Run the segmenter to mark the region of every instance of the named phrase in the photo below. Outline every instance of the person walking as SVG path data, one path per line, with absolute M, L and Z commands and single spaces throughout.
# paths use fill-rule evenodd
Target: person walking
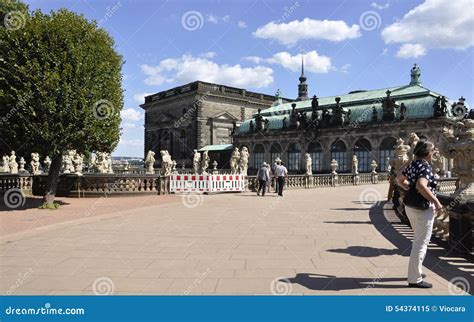
M 279 196 L 283 196 L 283 191 L 285 180 L 285 179 L 288 175 L 288 171 L 286 167 L 284 166 L 283 162 L 279 161 L 275 169 L 275 174 L 277 178 L 277 182 L 278 194 Z
M 422 266 L 427 250 L 428 244 L 431 238 L 434 219 L 434 212 L 442 211 L 442 205 L 436 196 L 436 182 L 431 166 L 434 149 L 434 144 L 428 141 L 419 141 L 414 148 L 414 153 L 415 159 L 404 169 L 397 176 L 397 182 L 400 187 L 407 191 L 404 200 L 405 210 L 414 233 L 408 268 L 408 277 L 407 279 L 409 287 L 422 288 L 431 288 L 432 284 L 425 282 L 422 275 Z
M 270 170 L 266 162 L 263 162 L 262 167 L 258 170 L 257 174 L 258 186 L 257 194 L 258 196 L 260 195 L 260 191 L 262 191 L 262 197 L 265 195 L 267 183 L 270 178 Z

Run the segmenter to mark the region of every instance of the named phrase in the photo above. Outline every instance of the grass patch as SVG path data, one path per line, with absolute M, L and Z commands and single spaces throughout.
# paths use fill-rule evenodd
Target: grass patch
M 54 210 L 59 208 L 60 204 L 58 203 L 53 203 L 52 205 L 46 204 L 48 203 L 44 203 L 38 207 L 40 208 L 38 209 L 47 209 Z

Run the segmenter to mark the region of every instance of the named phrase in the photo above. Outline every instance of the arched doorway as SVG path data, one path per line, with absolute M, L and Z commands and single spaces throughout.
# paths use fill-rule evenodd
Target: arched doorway
M 380 145 L 380 149 L 379 170 L 382 171 L 388 171 L 388 160 L 393 158 L 394 156 L 395 147 L 397 143 L 396 139 L 393 137 L 388 137 L 383 139 Z
M 347 149 L 346 145 L 343 141 L 339 140 L 336 140 L 331 146 L 331 159 L 335 159 L 338 163 L 338 171 L 347 171 Z
M 299 171 L 300 169 L 301 150 L 299 148 L 296 143 L 294 143 L 289 146 L 288 151 L 288 170 L 291 171 Z

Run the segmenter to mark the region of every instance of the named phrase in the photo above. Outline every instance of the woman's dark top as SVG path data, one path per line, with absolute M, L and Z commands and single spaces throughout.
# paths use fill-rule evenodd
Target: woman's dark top
M 419 178 L 424 178 L 428 180 L 428 187 L 435 196 L 436 194 L 437 182 L 432 171 L 432 166 L 425 160 L 420 159 L 416 159 L 409 164 L 401 173 L 408 179 L 410 187 L 416 187 L 416 183 Z

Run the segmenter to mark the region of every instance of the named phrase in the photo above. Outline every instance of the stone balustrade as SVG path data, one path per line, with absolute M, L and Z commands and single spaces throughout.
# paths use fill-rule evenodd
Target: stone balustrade
M 31 195 L 32 193 L 33 180 L 31 175 L 15 174 L 0 174 L 0 194 L 4 193 L 11 189 L 20 189 L 24 195 Z

